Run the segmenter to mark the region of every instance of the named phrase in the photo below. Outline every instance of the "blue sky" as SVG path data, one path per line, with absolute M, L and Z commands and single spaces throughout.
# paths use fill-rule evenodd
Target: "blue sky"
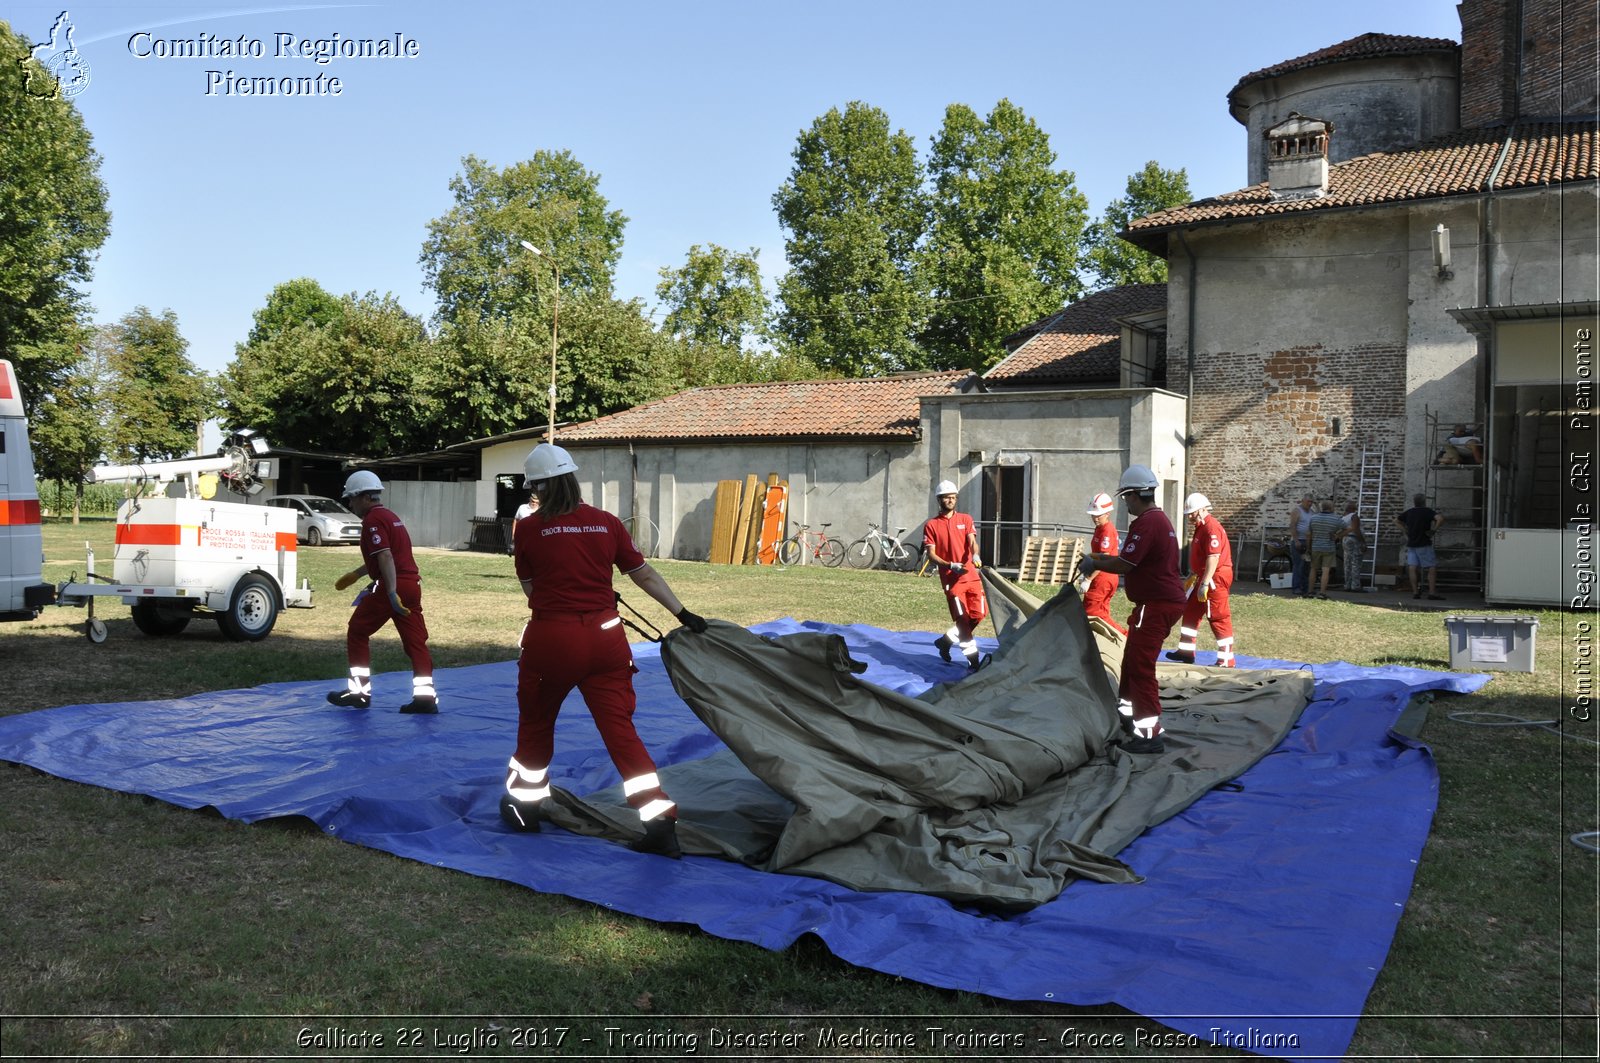
M 113 321 L 138 305 L 175 311 L 197 366 L 223 369 L 274 284 L 309 275 L 334 292 L 387 292 L 424 317 L 435 309 L 417 262 L 427 223 L 452 205 L 447 185 L 468 152 L 505 166 L 543 149 L 568 150 L 600 178 L 600 191 L 628 217 L 616 294 L 653 304 L 659 268 L 680 264 L 694 243 L 758 249 L 769 280 L 783 271 L 783 244 L 770 199 L 789 172 L 796 135 L 829 109 L 858 99 L 880 108 L 925 151 L 949 104 L 959 101 L 984 115 L 1004 96 L 1037 120 L 1097 217 L 1148 159 L 1187 170 L 1196 196 L 1229 192 L 1246 184 L 1244 130 L 1227 114 L 1226 92 L 1248 72 L 1369 32 L 1460 38 L 1452 0 L 1352 0 L 1257 7 L 1199 2 L 874 2 L 526 2 L 255 5 L 104 0 L 68 4 L 11 0 L 3 17 L 37 43 L 66 9 L 91 80 L 75 100 L 102 156 L 113 224 L 89 290 L 97 321 Z M 273 56 L 278 32 L 298 38 L 406 38 L 417 42 L 415 58 L 308 60 Z M 250 77 L 339 77 L 342 94 L 296 98 L 207 95 L 209 69 Z M 265 58 L 139 56 L 153 41 L 199 37 L 261 40 Z

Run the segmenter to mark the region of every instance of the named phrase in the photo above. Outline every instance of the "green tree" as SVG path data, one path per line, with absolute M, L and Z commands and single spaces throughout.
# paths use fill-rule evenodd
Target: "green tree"
M 298 325 L 325 326 L 337 320 L 343 309 L 343 304 L 339 298 L 326 291 L 318 282 L 310 278 L 298 278 L 278 284 L 269 294 L 265 305 L 253 314 L 253 325 L 246 342 L 253 345 Z
M 669 309 L 663 321 L 664 330 L 685 342 L 742 349 L 747 339 L 766 339 L 770 303 L 764 291 L 756 248 L 741 254 L 712 243 L 703 249 L 698 244 L 690 247 L 684 266 L 660 268 L 661 280 L 656 287 L 656 296 Z
M 684 383 L 678 372 L 677 346 L 673 339 L 654 328 L 639 300 L 623 301 L 593 296 L 562 303 L 557 382 L 557 423 L 583 421 L 679 391 Z
M 1092 287 L 1096 290 L 1128 284 L 1165 282 L 1167 278 L 1167 261 L 1124 240 L 1118 235 L 1134 220 L 1154 212 L 1188 203 L 1191 197 L 1185 169 L 1165 170 L 1153 159 L 1128 179 L 1125 197 L 1110 201 L 1102 218 L 1087 230 L 1083 239 L 1083 254 L 1085 265 L 1093 275 Z
M 110 233 L 105 190 L 99 174 L 100 160 L 77 109 L 68 99 L 42 98 L 28 86 L 48 83 L 50 77 L 31 56 L 31 45 L 0 20 L 0 250 L 0 356 L 13 361 L 30 416 L 66 380 L 77 360 L 87 309 L 78 287 L 90 279 L 94 254 Z
M 428 358 L 418 366 L 414 381 L 417 396 L 430 412 L 428 423 L 437 446 L 469 439 L 480 438 L 543 423 L 547 417 L 548 357 L 548 328 L 531 333 L 528 329 L 540 329 L 538 319 L 520 316 L 509 319 L 486 319 L 447 324 L 431 346 Z
M 212 382 L 187 357 L 188 342 L 181 335 L 176 315 L 169 308 L 158 317 L 141 305 L 114 324 L 102 327 L 94 340 L 104 372 L 102 392 L 107 430 L 107 450 L 116 461 L 137 463 L 186 456 L 196 451 L 197 427 L 216 412 Z
M 438 297 L 440 320 L 457 322 L 537 311 L 552 299 L 553 267 L 559 267 L 562 296 L 610 296 L 627 218 L 599 193 L 599 177 L 584 168 L 569 152 L 540 151 L 531 159 L 500 170 L 470 154 L 462 160 L 462 172 L 449 182 L 455 204 L 445 215 L 430 222 L 420 259 L 426 278 Z M 540 249 L 538 256 L 520 246 L 524 239 Z
M 416 387 L 417 370 L 432 363 L 431 339 L 423 322 L 403 309 L 392 295 L 342 296 L 338 314 L 322 326 L 309 321 L 291 325 L 254 343 L 241 345 L 220 379 L 221 409 L 229 424 L 256 428 L 278 445 L 370 455 L 416 452 L 435 447 L 435 425 L 443 419 L 434 399 Z
M 912 138 L 903 131 L 891 132 L 887 114 L 860 102 L 850 102 L 842 112 L 835 107 L 801 132 L 793 154 L 794 168 L 772 200 L 784 235 L 788 272 L 779 283 L 782 308 L 776 325 L 788 348 L 822 367 L 854 376 L 928 367 L 928 360 L 914 339 L 923 328 L 925 303 L 918 285 L 912 256 L 926 228 L 926 204 L 921 190 L 922 171 Z
M 662 267 L 656 295 L 668 309 L 661 330 L 675 337 L 677 375 L 685 387 L 815 377 L 822 371 L 805 357 L 760 348 L 756 345 L 769 340 L 770 302 L 765 293 L 755 249 L 740 254 L 713 244 L 705 248 L 693 245 L 682 268 Z
M 106 452 L 109 440 L 107 411 L 102 396 L 104 373 L 92 330 L 78 328 L 77 357 L 54 390 L 37 402 L 31 419 L 30 436 L 36 474 L 41 483 L 54 482 L 59 489 L 72 488 L 73 523 L 77 523 L 83 502 L 90 469 Z
M 1082 287 L 1076 273 L 1079 242 L 1088 220 L 1088 206 L 1070 171 L 1059 169 L 1047 135 L 1020 108 L 1002 98 L 984 120 L 962 103 L 948 106 L 940 133 L 933 140 L 928 168 L 932 186 L 930 234 L 918 257 L 923 283 L 933 302 L 921 339 L 936 367 L 986 369 L 1003 357 L 1002 338 L 1078 297 Z

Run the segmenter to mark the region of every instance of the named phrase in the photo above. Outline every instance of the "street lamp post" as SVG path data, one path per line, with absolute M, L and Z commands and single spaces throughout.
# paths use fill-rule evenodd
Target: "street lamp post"
M 521 240 L 520 244 L 525 249 L 540 257 L 549 257 L 553 270 L 555 287 L 553 301 L 552 335 L 550 369 L 548 420 L 546 441 L 553 444 L 555 436 L 556 410 L 556 385 L 559 314 L 559 266 L 553 257 L 545 255 L 537 246 L 526 240 Z

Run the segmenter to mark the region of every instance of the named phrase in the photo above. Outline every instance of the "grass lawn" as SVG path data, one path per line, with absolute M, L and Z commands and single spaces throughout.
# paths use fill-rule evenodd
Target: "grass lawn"
M 874 1029 L 939 1025 L 1042 1036 L 1121 1034 L 1128 1043 L 1073 1055 L 1150 1055 L 1131 1038 L 1160 1026 L 1115 1008 L 1076 1009 L 944 991 L 845 965 L 812 939 L 779 953 L 342 844 L 301 821 L 247 825 L 0 764 L 0 864 L 8 961 L 0 966 L 3 1055 L 196 1057 L 394 1054 L 605 1054 L 665 1058 L 681 1052 L 554 1043 L 564 1016 L 616 1016 L 701 1032 L 734 1021 L 683 1016 L 743 1016 L 734 1028 L 787 1030 L 818 1015 L 857 1016 Z M 1535 673 L 1498 673 L 1481 693 L 1435 702 L 1425 733 L 1442 776 L 1438 815 L 1389 958 L 1350 1051 L 1361 1057 L 1593 1057 L 1597 1045 L 1597 857 L 1568 841 L 1597 824 L 1597 746 L 1538 727 L 1473 727 L 1447 717 L 1464 709 L 1556 721 L 1573 736 L 1596 737 L 1596 724 L 1571 718 L 1576 627 L 1597 617 L 1541 611 Z M 116 598 L 97 605 L 110 637 L 97 647 L 83 637 L 84 612 L 54 607 L 37 620 L 0 629 L 9 693 L 0 715 L 72 703 L 151 700 L 286 680 L 343 680 L 348 593 L 333 592 L 333 579 L 359 562 L 353 546 L 300 550 L 300 572 L 319 592 L 317 609 L 288 611 L 263 643 L 230 643 L 207 621 L 171 639 L 142 636 Z M 783 616 L 910 630 L 942 629 L 948 621 L 932 581 L 894 573 L 722 567 L 665 561 L 657 564 L 690 609 L 747 625 Z M 1448 668 L 1442 613 L 1399 609 L 1392 597 L 1302 602 L 1263 592 L 1235 596 L 1239 652 L 1287 659 Z M 433 652 L 440 669 L 513 658 L 524 609 L 507 557 L 420 550 Z M 82 570 L 86 537 L 110 573 L 111 525 L 46 525 L 46 578 L 57 583 Z M 408 668 L 391 627 L 375 638 L 374 671 Z M 619 590 L 660 626 L 673 621 L 624 578 Z M 479 1016 L 426 1022 L 408 1016 Z M 359 1042 L 383 1034 L 382 1050 Z

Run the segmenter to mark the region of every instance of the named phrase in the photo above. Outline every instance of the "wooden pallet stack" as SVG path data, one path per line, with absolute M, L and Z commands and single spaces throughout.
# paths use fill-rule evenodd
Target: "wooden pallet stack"
M 1078 563 L 1086 551 L 1082 538 L 1051 538 L 1040 536 L 1031 536 L 1026 539 L 1018 573 L 1018 581 L 1048 584 L 1062 584 L 1076 579 Z
M 714 499 L 713 524 L 709 556 L 713 564 L 772 564 L 776 546 L 786 532 L 786 482 L 780 481 L 776 473 L 769 473 L 764 483 L 753 473 L 743 480 L 719 480 Z

